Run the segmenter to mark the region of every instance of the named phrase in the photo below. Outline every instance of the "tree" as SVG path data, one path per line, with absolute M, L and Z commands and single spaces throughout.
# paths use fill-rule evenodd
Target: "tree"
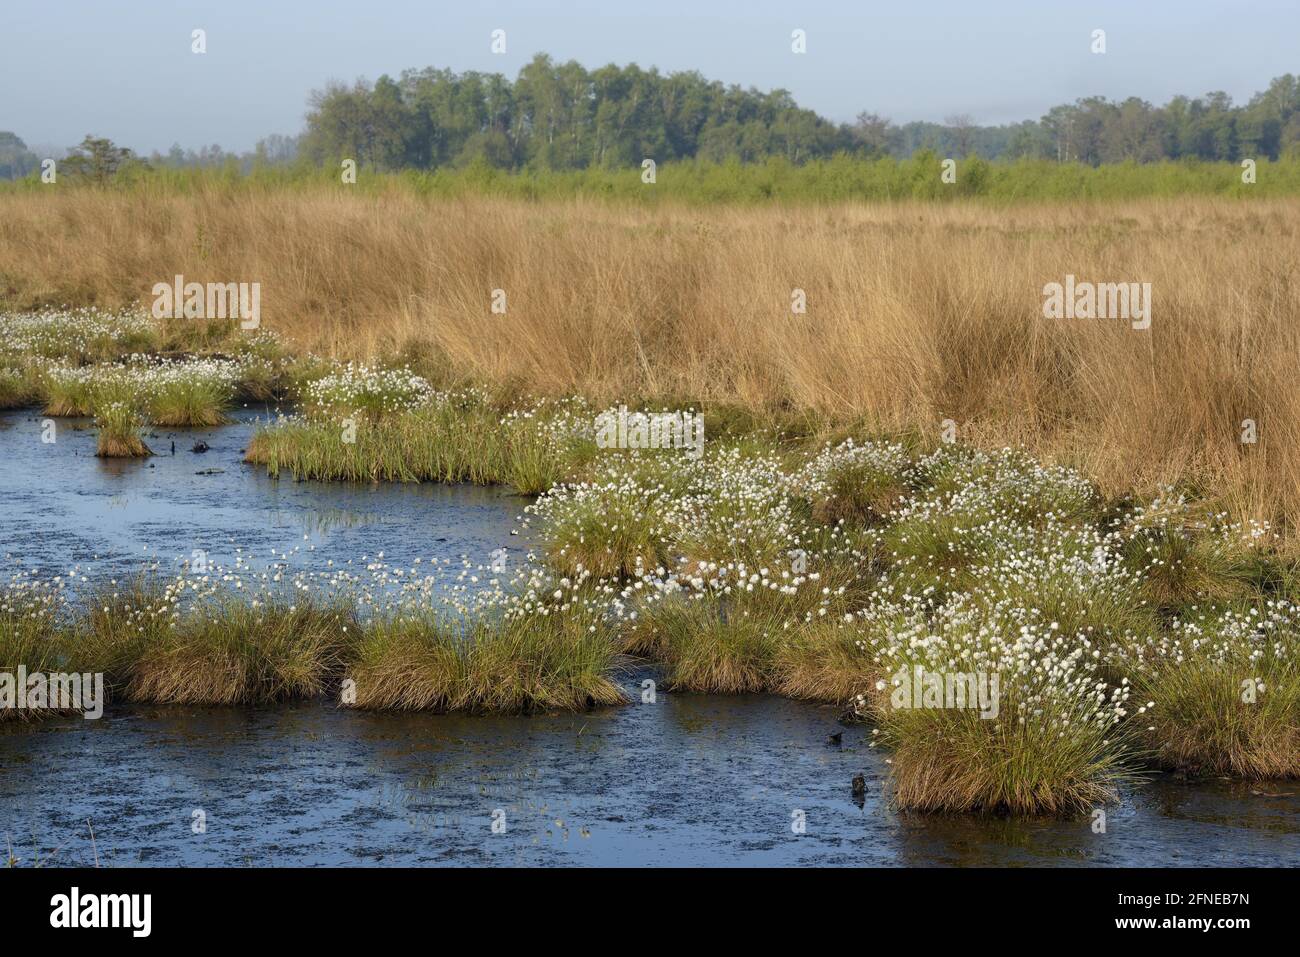
M 870 112 L 863 112 L 858 114 L 851 128 L 851 136 L 872 155 L 881 156 L 889 154 L 897 139 L 897 132 L 889 119 Z
M 945 123 L 950 129 L 952 134 L 951 141 L 957 155 L 963 158 L 970 154 L 973 140 L 973 134 L 974 120 L 969 114 L 955 114 L 945 118 Z
M 1159 113 L 1143 100 L 1132 96 L 1119 106 L 1103 130 L 1101 158 L 1107 162 L 1137 161 L 1143 163 L 1161 158 L 1161 125 Z
M 1055 107 L 1039 120 L 999 126 L 979 126 L 967 114 L 951 114 L 944 123 L 914 122 L 896 126 L 876 113 L 862 112 L 852 124 L 836 124 L 798 105 L 787 90 L 762 91 L 708 80 L 695 71 L 660 74 L 658 69 L 610 64 L 590 70 L 573 61 L 559 63 L 539 53 L 511 80 L 501 75 L 428 68 L 349 87 L 333 84 L 312 95 L 301 155 L 317 162 L 351 158 L 383 168 L 432 168 L 478 164 L 499 169 L 569 170 L 636 167 L 645 159 L 761 162 L 775 155 L 797 165 L 838 155 L 906 158 L 925 148 L 943 157 L 1032 158 L 1084 163 L 1145 162 L 1184 156 L 1234 161 L 1244 155 L 1275 157 L 1297 140 L 1292 119 L 1300 113 L 1300 80 L 1288 74 L 1275 80 L 1244 107 L 1234 107 L 1226 94 L 1212 93 L 1197 99 L 1176 96 L 1161 108 L 1134 97 L 1119 102 L 1093 96 Z
M 28 150 L 24 141 L 12 132 L 0 131 L 0 179 L 15 179 L 26 175 L 39 165 L 38 158 Z
M 797 105 L 787 91 L 760 92 L 708 81 L 695 72 L 661 75 L 658 70 L 612 64 L 590 71 L 574 61 L 558 64 L 542 53 L 523 66 L 513 84 L 502 75 L 432 69 L 404 72 L 396 83 L 383 76 L 372 87 L 362 81 L 349 88 L 335 83 L 313 94 L 301 147 L 304 155 L 318 163 L 349 157 L 384 167 L 432 168 L 481 162 L 498 168 L 530 167 L 559 170 L 638 166 L 646 156 L 662 161 L 698 157 L 760 159 L 780 154 L 795 162 L 829 157 L 838 152 L 869 152 L 847 127 L 841 127 Z
M 111 140 L 87 135 L 79 146 L 73 148 L 60 165 L 65 175 L 100 186 L 107 184 L 121 172 L 133 166 L 148 167 L 143 161 L 138 160 L 130 149 L 116 146 Z

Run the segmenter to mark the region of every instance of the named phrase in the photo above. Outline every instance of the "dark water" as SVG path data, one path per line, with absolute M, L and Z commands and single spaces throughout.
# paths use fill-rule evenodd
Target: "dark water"
M 213 563 L 232 565 L 239 547 L 260 566 L 294 549 L 293 568 L 321 569 L 329 558 L 339 562 L 384 554 L 384 562 L 403 564 L 435 557 L 489 564 L 492 550 L 503 547 L 517 554 L 524 543 L 510 533 L 527 501 L 506 491 L 472 486 L 312 483 L 267 477 L 264 468 L 242 464 L 242 457 L 258 413 L 242 412 L 234 425 L 211 429 L 160 430 L 145 437 L 155 456 L 136 460 L 95 458 L 96 430 L 58 419 L 55 443 L 41 442 L 42 417 L 29 413 L 0 413 L 0 487 L 4 494 L 5 518 L 0 531 L 0 555 L 21 559 L 24 566 L 56 574 L 80 563 L 88 574 L 104 576 L 136 573 L 147 559 L 160 558 L 167 569 L 201 549 Z M 210 446 L 206 453 L 190 451 L 200 441 Z
M 343 712 L 315 702 L 260 710 L 173 707 L 111 712 L 97 722 L 71 718 L 0 732 L 0 835 L 27 864 L 38 854 L 64 864 L 107 862 L 115 864 L 330 865 L 424 864 L 785 865 L 1292 865 L 1300 854 L 1300 797 L 1252 795 L 1249 785 L 1189 785 L 1161 778 L 1109 810 L 1105 834 L 1094 834 L 1089 823 L 897 815 L 883 798 L 884 756 L 866 748 L 864 729 L 846 729 L 842 749 L 824 744 L 835 711 L 767 696 L 725 697 L 659 695 L 656 702 L 574 716 L 483 718 Z M 857 771 L 867 772 L 868 792 L 861 808 L 852 799 L 850 781 Z M 505 833 L 492 833 L 493 811 L 504 811 Z M 194 833 L 194 811 L 205 813 L 206 833 Z M 805 834 L 791 829 L 797 811 L 803 811 Z
M 358 713 L 315 701 L 264 709 L 161 707 L 111 709 L 98 721 L 71 718 L 0 728 L 0 850 L 30 863 L 146 865 L 451 864 L 1230 865 L 1291 864 L 1300 857 L 1300 785 L 1186 784 L 1161 776 L 1108 810 L 1105 833 L 1094 833 L 1088 820 L 1066 822 L 899 815 L 887 806 L 885 755 L 868 749 L 865 728 L 845 729 L 842 748 L 827 747 L 826 735 L 837 728 L 834 709 L 766 696 L 725 697 L 663 694 L 652 704 L 640 704 L 639 675 L 627 676 L 636 704 L 580 715 L 499 718 Z M 466 555 L 477 561 L 506 544 L 522 501 L 497 491 L 442 486 L 342 486 L 272 480 L 239 462 L 250 426 L 176 433 L 177 452 L 145 462 L 105 463 L 93 458 L 94 434 L 60 427 L 56 444 L 40 443 L 40 417 L 10 414 L 0 419 L 0 483 L 6 502 L 0 550 L 53 572 L 79 562 L 116 572 L 134 570 L 145 552 L 167 562 L 200 547 L 225 562 L 238 544 L 263 556 L 311 545 L 294 559 L 302 567 L 385 552 L 385 561 Z M 854 801 L 849 781 L 862 771 L 869 784 L 862 804 Z M 149 439 L 156 451 L 170 451 L 166 432 Z M 493 812 L 504 812 L 505 833 L 492 833 Z M 213 447 L 206 455 L 188 452 L 197 437 Z M 207 830 L 196 834 L 194 811 L 201 811 Z

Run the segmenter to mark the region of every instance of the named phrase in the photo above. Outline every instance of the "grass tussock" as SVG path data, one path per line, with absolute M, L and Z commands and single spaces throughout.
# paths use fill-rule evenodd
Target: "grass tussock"
M 228 422 L 224 410 L 233 404 L 235 396 L 234 383 L 216 378 L 195 375 L 169 381 L 154 392 L 148 399 L 148 419 L 155 425 L 167 427 L 211 427 Z
M 130 405 L 115 401 L 99 407 L 96 411 L 95 422 L 98 431 L 96 455 L 102 458 L 134 458 L 151 456 L 152 452 L 139 433 L 144 423 L 143 417 Z
M 526 714 L 542 711 L 582 711 L 596 706 L 621 704 L 627 699 L 614 678 L 618 657 L 609 632 L 572 618 L 534 616 L 512 620 L 475 620 L 467 626 L 427 617 L 375 623 L 368 627 L 348 676 L 355 682 L 355 706 L 363 708 L 449 712 Z
M 1247 598 L 1282 573 L 1266 550 L 1274 536 L 1257 523 L 1243 524 L 1229 522 L 1224 513 L 1214 514 L 1179 495 L 1166 494 L 1135 510 L 1122 525 L 1124 562 L 1140 577 L 1144 597 L 1153 607 L 1173 614 L 1198 603 L 1227 603 Z
M 1125 775 L 1098 740 L 1057 739 L 1024 732 L 1005 724 L 996 730 L 968 712 L 918 712 L 892 725 L 886 742 L 892 742 L 894 800 L 900 808 L 924 812 L 1002 812 L 1020 816 L 1078 816 L 1118 799 L 1117 784 Z
M 254 704 L 320 696 L 340 675 L 347 647 L 356 636 L 356 627 L 348 610 L 299 604 L 249 605 L 234 598 L 194 615 L 167 632 L 163 639 L 144 648 L 132 667 L 122 695 L 128 700 L 159 703 Z
M 1025 620 L 1014 607 L 982 608 L 978 602 L 962 600 L 935 607 L 922 602 L 883 605 L 865 612 L 861 623 L 869 647 L 885 675 L 860 704 L 876 722 L 876 742 L 890 749 L 895 802 L 902 808 L 923 811 L 989 811 L 1025 815 L 1076 815 L 1117 798 L 1119 786 L 1133 775 L 1132 729 L 1126 724 L 1130 691 L 1126 684 L 1108 686 L 1095 662 L 1083 653 L 1077 636 L 1064 634 L 1049 621 Z
M 857 630 L 841 621 L 819 623 L 799 630 L 779 647 L 775 664 L 778 677 L 775 690 L 788 697 L 846 705 L 859 701 L 869 694 L 881 676 L 878 664 L 873 661 Z
M 639 645 L 640 650 L 652 650 L 654 659 L 664 667 L 664 686 L 671 691 L 731 694 L 770 691 L 774 676 L 775 657 L 779 642 L 778 633 L 773 632 L 771 620 L 731 610 L 723 611 L 713 602 L 696 598 L 679 601 L 667 600 L 647 615 Z

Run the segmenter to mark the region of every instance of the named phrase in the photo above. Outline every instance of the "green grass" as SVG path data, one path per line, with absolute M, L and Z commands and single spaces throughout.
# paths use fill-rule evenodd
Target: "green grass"
M 468 622 L 445 620 L 435 615 L 374 621 L 366 629 L 348 676 L 355 684 L 355 705 L 362 708 L 480 713 L 531 713 L 541 711 L 579 711 L 598 706 L 624 703 L 626 697 L 615 680 L 619 657 L 611 634 L 605 628 L 592 629 L 586 618 L 560 615 L 474 619 Z
M 207 427 L 219 425 L 228 421 L 223 411 L 233 404 L 236 391 L 233 384 L 218 377 L 195 374 L 181 378 L 173 378 L 160 383 L 147 398 L 147 418 L 155 425 L 167 427 Z
M 145 420 L 132 406 L 119 401 L 114 401 L 96 407 L 95 422 L 98 432 L 96 456 L 104 458 L 125 458 L 146 457 L 153 454 L 139 433 Z
M 71 644 L 68 628 L 59 620 L 59 604 L 54 594 L 19 590 L 7 592 L 0 606 L 0 673 L 12 674 L 16 683 L 18 667 L 24 666 L 28 673 L 75 672 L 82 673 L 91 669 L 79 668 L 80 662 L 67 660 Z M 0 708 L 0 721 L 32 719 L 51 712 L 47 709 L 38 711 L 27 708 Z
M 1130 672 L 1138 698 L 1155 706 L 1135 719 L 1160 765 L 1196 775 L 1228 775 L 1250 779 L 1300 778 L 1300 634 L 1293 611 L 1277 616 L 1268 613 L 1261 619 L 1247 613 L 1216 620 L 1203 617 L 1179 630 L 1177 638 L 1167 638 L 1129 651 L 1120 664 Z
M 36 399 L 37 391 L 31 375 L 21 369 L 10 368 L 0 365 L 0 410 L 21 408 L 31 405 Z
M 566 171 L 539 169 L 511 172 L 473 163 L 465 167 L 387 172 L 368 170 L 354 185 L 340 186 L 337 164 L 318 168 L 305 161 L 292 166 L 258 166 L 244 176 L 224 169 L 161 169 L 115 182 L 110 188 L 122 192 L 185 195 L 201 192 L 231 195 L 278 195 L 286 191 L 345 191 L 366 197 L 400 193 L 430 197 L 494 196 L 534 200 L 583 197 L 644 206 L 673 203 L 763 205 L 772 203 L 823 204 L 847 201 L 882 202 L 917 199 L 939 202 L 982 200 L 998 204 L 1055 200 L 1123 200 L 1148 197 L 1229 196 L 1246 200 L 1300 195 L 1300 159 L 1258 160 L 1257 183 L 1243 184 L 1238 163 L 1184 159 L 1145 163 L 1110 163 L 1095 167 L 1080 163 L 1032 159 L 989 161 L 958 157 L 958 183 L 948 187 L 939 182 L 941 156 L 922 149 L 907 159 L 868 159 L 842 155 L 795 164 L 779 156 L 757 162 L 690 160 L 659 163 L 654 188 L 643 185 L 639 166 Z M 79 188 L 70 180 L 51 188 L 34 175 L 10 182 L 0 181 L 0 192 Z
M 508 421 L 479 394 L 452 394 L 412 410 L 334 418 L 326 415 L 285 418 L 258 430 L 245 453 L 247 462 L 265 465 L 269 475 L 291 474 L 294 478 L 329 481 L 456 482 L 506 485 L 525 495 L 546 490 L 584 466 L 595 449 L 591 442 L 559 441 L 525 422 Z
M 247 462 L 265 465 L 269 475 L 291 474 L 295 479 L 360 482 L 416 482 L 420 481 L 494 483 L 503 478 L 504 449 L 489 436 L 491 421 L 487 415 L 478 416 L 478 427 L 464 420 L 454 422 L 435 409 L 374 422 L 363 419 L 328 421 L 285 419 L 256 432 L 245 453 Z

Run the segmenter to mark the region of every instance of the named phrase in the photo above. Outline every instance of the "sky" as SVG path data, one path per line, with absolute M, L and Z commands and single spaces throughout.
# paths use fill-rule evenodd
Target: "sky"
M 666 71 L 693 69 L 728 84 L 790 90 L 799 104 L 840 122 L 869 110 L 901 123 L 967 113 L 982 125 L 1037 119 L 1052 106 L 1092 94 L 1122 99 L 1133 94 L 1160 105 L 1174 95 L 1223 90 L 1242 103 L 1280 73 L 1300 73 L 1300 0 L 882 0 L 599 0 L 460 0 L 54 0 L 0 0 L 0 129 L 15 132 L 31 147 L 71 147 L 91 132 L 143 152 L 215 144 L 240 153 L 271 133 L 295 134 L 302 129 L 308 94 L 333 79 L 347 82 L 429 66 L 502 73 L 511 78 L 537 51 L 592 67 L 632 62 Z M 791 31 L 806 31 L 807 53 L 791 53 Z M 191 52 L 194 29 L 206 30 L 207 53 Z M 491 33 L 506 30 L 506 54 L 491 52 Z M 1089 51 L 1096 28 L 1106 31 L 1106 54 Z

